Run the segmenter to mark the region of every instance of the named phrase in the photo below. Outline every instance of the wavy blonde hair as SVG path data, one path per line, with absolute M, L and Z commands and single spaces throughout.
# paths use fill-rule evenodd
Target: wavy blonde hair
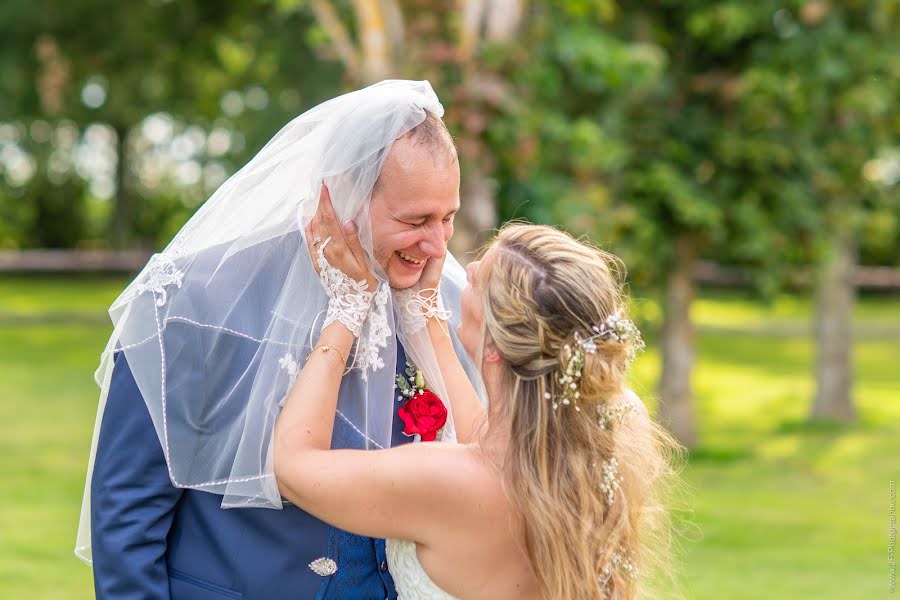
M 675 475 L 674 464 L 682 449 L 643 409 L 613 428 L 601 428 L 597 408 L 636 399 L 626 386 L 627 344 L 597 340 L 597 353 L 585 355 L 578 404 L 553 406 L 560 390 L 559 379 L 568 364 L 564 346 L 574 344 L 576 334 L 586 337 L 611 314 L 624 311 L 624 297 L 617 275 L 620 265 L 617 258 L 552 227 L 513 223 L 502 228 L 492 245 L 496 249 L 483 296 L 485 343 L 493 346 L 504 361 L 504 393 L 490 417 L 509 427 L 510 441 L 501 465 L 501 477 L 507 494 L 524 522 L 526 552 L 545 598 L 557 600 L 609 598 L 630 599 L 650 593 L 647 574 L 668 571 L 669 521 L 661 492 Z M 610 505 L 601 486 L 603 461 L 616 458 L 621 481 Z M 635 579 L 614 565 L 615 552 L 635 562 L 641 575 Z

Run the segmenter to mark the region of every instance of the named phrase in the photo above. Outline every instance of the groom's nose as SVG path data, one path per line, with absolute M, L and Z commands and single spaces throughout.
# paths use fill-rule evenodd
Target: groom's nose
M 446 251 L 447 245 L 443 228 L 441 227 L 429 226 L 424 233 L 424 237 L 419 245 L 422 251 L 430 257 L 442 257 Z

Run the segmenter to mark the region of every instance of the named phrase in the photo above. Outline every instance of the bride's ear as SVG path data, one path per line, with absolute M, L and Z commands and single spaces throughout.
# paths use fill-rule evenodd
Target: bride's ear
M 485 363 L 498 364 L 504 361 L 496 347 L 490 339 L 486 339 L 485 343 L 483 357 L 483 362 Z

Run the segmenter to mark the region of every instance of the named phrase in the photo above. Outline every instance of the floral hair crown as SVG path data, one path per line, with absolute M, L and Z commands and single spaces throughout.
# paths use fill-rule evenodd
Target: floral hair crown
M 592 335 L 584 339 L 576 331 L 574 344 L 566 344 L 563 348 L 566 366 L 558 381 L 562 390 L 555 399 L 550 392 L 545 392 L 545 399 L 553 399 L 553 408 L 557 409 L 559 405 L 574 405 L 576 411 L 580 411 L 578 404 L 581 395 L 579 390 L 586 354 L 594 354 L 598 351 L 597 341 L 610 341 L 627 345 L 627 360 L 629 364 L 645 346 L 639 330 L 632 321 L 622 316 L 619 311 L 610 315 L 601 325 L 592 327 Z M 603 419 L 600 426 L 604 426 Z

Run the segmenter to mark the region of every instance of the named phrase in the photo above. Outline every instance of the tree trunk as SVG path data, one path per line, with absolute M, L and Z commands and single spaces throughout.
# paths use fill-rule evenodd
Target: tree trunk
M 694 448 L 697 443 L 693 412 L 691 384 L 691 378 L 695 355 L 694 331 L 690 316 L 690 309 L 695 293 L 692 275 L 695 258 L 694 242 L 688 237 L 683 235 L 676 240 L 674 266 L 667 279 L 664 303 L 664 318 L 661 335 L 662 369 L 659 387 L 660 393 L 660 418 L 675 437 L 687 448 Z
M 361 75 L 366 85 L 374 83 L 386 78 L 394 69 L 391 58 L 390 37 L 388 30 L 388 25 L 383 12 L 384 4 L 376 0 L 355 0 L 354 4 L 356 11 L 360 54 L 362 58 L 362 71 Z
M 855 260 L 855 246 L 852 233 L 848 228 L 841 228 L 832 236 L 831 245 L 821 266 L 816 292 L 815 331 L 817 357 L 816 362 L 816 394 L 810 414 L 810 420 L 827 420 L 851 422 L 857 418 L 853 400 L 852 329 L 852 316 L 855 293 L 852 277 Z
M 469 262 L 470 253 L 488 241 L 497 225 L 497 216 L 493 182 L 481 169 L 470 161 L 463 171 L 463 180 L 461 186 L 461 209 L 455 221 L 454 233 L 449 244 L 454 256 L 464 265 Z
M 398 4 L 397 0 L 380 0 L 381 9 L 385 23 L 385 30 L 388 38 L 390 50 L 390 61 L 393 66 L 401 65 L 405 57 L 405 48 L 406 44 L 405 35 L 406 27 L 403 12 Z
M 120 125 L 115 125 L 117 162 L 116 167 L 116 193 L 114 198 L 109 227 L 110 241 L 113 248 L 122 249 L 127 247 L 131 239 L 132 229 L 133 211 L 127 173 L 128 167 L 127 142 L 128 128 Z

